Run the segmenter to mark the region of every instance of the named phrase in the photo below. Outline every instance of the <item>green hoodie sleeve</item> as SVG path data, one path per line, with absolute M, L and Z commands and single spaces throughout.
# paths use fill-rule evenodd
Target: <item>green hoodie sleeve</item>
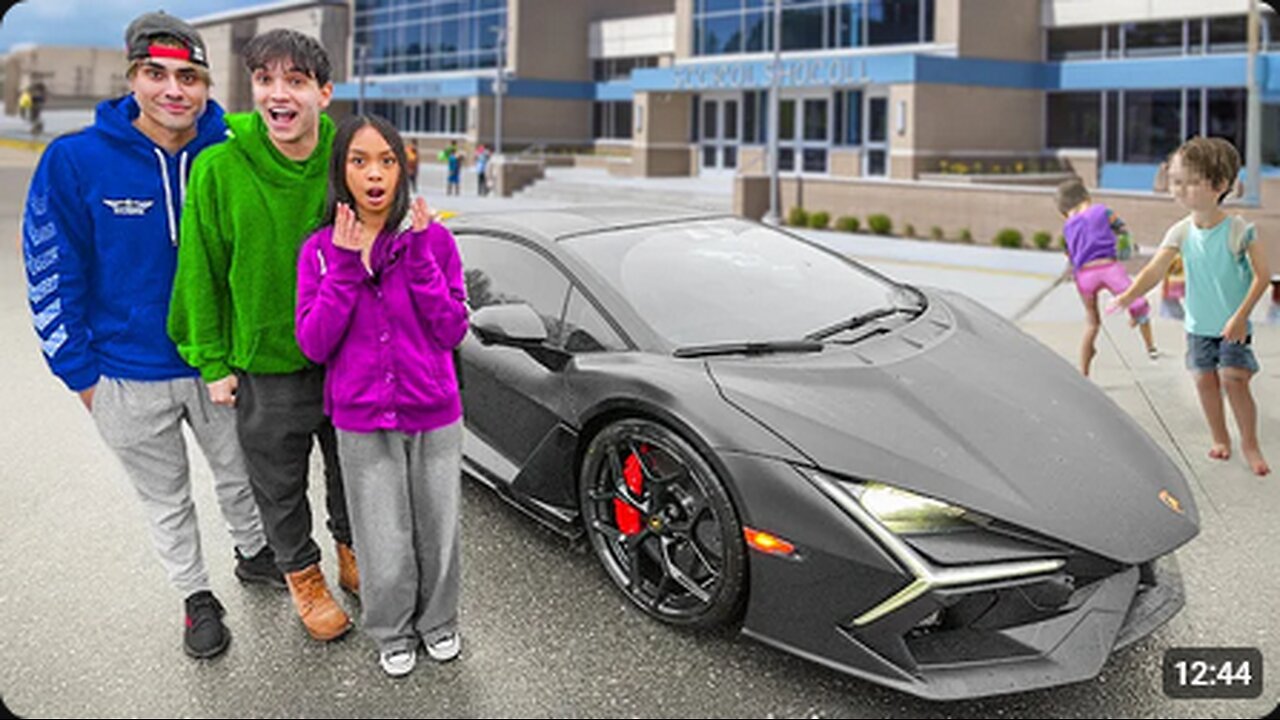
M 213 382 L 225 378 L 232 373 L 228 360 L 232 348 L 230 295 L 229 290 L 230 246 L 224 233 L 220 232 L 216 221 L 219 216 L 216 174 L 211 169 L 214 152 L 207 151 L 195 161 L 190 175 L 180 228 L 178 260 L 167 326 L 168 332 L 184 360 L 199 371 L 205 382 Z

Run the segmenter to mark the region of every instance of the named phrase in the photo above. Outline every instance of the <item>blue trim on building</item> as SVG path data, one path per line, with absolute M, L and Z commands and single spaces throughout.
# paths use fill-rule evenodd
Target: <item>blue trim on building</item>
M 1099 186 L 1106 189 L 1121 190 L 1151 191 L 1159 166 L 1155 164 L 1117 163 L 1108 163 L 1102 165 L 1100 169 Z
M 1007 61 L 972 58 L 952 58 L 923 55 L 916 55 L 915 60 L 917 66 L 916 82 L 926 83 L 1042 90 L 1052 87 L 1057 81 L 1056 69 L 1049 63 Z
M 1177 57 L 1116 61 L 1080 61 L 1053 63 L 1058 75 L 1057 83 L 1046 89 L 1061 90 L 1080 90 L 1171 89 L 1209 87 L 1242 87 L 1245 83 L 1247 59 L 1242 55 Z M 1260 63 L 1263 73 L 1268 63 Z M 1268 61 L 1277 59 L 1269 56 Z

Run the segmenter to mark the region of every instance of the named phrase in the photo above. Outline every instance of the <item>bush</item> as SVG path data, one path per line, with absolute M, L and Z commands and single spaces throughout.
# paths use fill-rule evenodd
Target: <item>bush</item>
M 1057 246 L 1058 250 L 1065 251 L 1067 247 L 1065 236 L 1060 234 L 1058 237 L 1058 242 Z
M 1043 250 L 1049 250 L 1052 241 L 1052 237 L 1050 233 L 1045 231 L 1037 231 L 1033 237 L 1033 242 L 1036 248 Z
M 1023 245 L 1023 236 L 1021 232 L 1015 229 L 1009 228 L 1004 228 L 998 232 L 993 241 L 996 246 L 1006 248 L 1021 248 Z
M 930 232 L 930 236 L 933 240 L 937 241 L 941 241 L 945 240 L 945 234 L 943 230 L 940 226 L 932 226 Z
M 904 237 L 912 238 L 916 237 L 916 231 L 913 224 L 908 223 L 904 225 L 903 232 Z
M 860 227 L 860 219 L 854 216 L 843 216 L 837 219 L 836 226 L 838 230 L 845 232 L 855 233 L 859 231 Z
M 972 244 L 974 240 L 972 233 L 968 228 L 962 228 L 959 233 L 958 238 L 961 243 Z
M 796 206 L 791 209 L 787 216 L 787 224 L 796 227 L 804 227 L 808 225 L 809 214 L 803 208 Z
M 868 227 L 874 234 L 883 235 L 889 235 L 892 231 L 892 223 L 889 217 L 884 214 L 877 213 L 868 216 L 867 221 Z
M 808 219 L 808 227 L 815 229 L 828 229 L 830 222 L 830 216 L 828 212 L 824 211 L 818 211 L 811 214 Z

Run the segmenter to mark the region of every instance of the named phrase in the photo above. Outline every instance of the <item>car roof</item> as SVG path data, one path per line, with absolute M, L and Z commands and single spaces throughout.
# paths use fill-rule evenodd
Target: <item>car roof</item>
M 453 232 L 476 231 L 495 231 L 513 234 L 543 244 L 552 244 L 566 239 L 604 231 L 671 222 L 730 217 L 730 213 L 718 213 L 694 209 L 636 205 L 581 205 L 561 208 L 461 214 L 449 220 L 448 225 Z

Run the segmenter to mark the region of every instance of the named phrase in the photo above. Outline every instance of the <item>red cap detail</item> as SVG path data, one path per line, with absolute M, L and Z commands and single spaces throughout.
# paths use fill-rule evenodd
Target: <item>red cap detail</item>
M 154 44 L 149 46 L 148 52 L 151 57 L 158 57 L 173 58 L 191 61 L 191 53 L 189 49 Z

